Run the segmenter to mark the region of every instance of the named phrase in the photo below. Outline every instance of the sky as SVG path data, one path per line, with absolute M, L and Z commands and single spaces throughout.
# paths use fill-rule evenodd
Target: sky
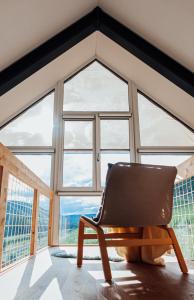
M 12 121 L 0 131 L 0 142 L 7 146 L 48 146 L 52 145 L 53 116 L 54 94 L 53 92 L 47 96 L 41 101 L 33 106 L 14 120 Z

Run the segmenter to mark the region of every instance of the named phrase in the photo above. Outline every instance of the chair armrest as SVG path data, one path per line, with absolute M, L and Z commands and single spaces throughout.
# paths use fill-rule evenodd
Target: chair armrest
M 80 221 L 84 223 L 86 226 L 90 227 L 96 231 L 98 231 L 98 227 L 99 228 L 96 222 L 89 218 L 84 216 L 81 216 Z

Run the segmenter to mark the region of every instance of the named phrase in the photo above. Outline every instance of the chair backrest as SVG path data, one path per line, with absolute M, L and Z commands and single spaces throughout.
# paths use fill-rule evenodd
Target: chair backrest
M 106 185 L 103 200 L 103 204 L 98 224 L 101 225 L 122 227 L 135 226 L 142 226 L 165 225 L 169 223 L 172 217 L 173 195 L 174 180 L 175 180 L 177 169 L 173 167 L 154 165 L 148 165 L 133 163 L 117 163 L 112 166 L 108 173 Z

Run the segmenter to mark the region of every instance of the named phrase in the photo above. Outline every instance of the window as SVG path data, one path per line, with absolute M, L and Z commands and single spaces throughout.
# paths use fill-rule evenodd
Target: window
M 101 201 L 101 196 L 105 183 L 106 175 L 109 163 L 124 162 L 139 162 L 147 164 L 172 165 L 177 166 L 194 155 L 194 133 L 157 105 L 152 100 L 136 90 L 134 85 L 133 93 L 130 92 L 131 85 L 97 61 L 94 61 L 65 82 L 61 82 L 56 87 L 58 96 L 54 104 L 54 91 L 47 95 L 13 120 L 0 130 L 0 141 L 11 149 L 15 155 L 46 183 L 56 187 L 56 191 L 60 196 L 60 211 L 59 224 L 60 232 L 59 239 L 61 244 L 77 244 L 77 238 L 78 222 L 80 215 L 94 216 L 97 212 Z M 39 223 L 39 248 L 46 244 L 48 216 L 48 201 L 40 200 Z M 53 169 L 55 173 L 51 174 Z
M 80 121 L 74 120 L 72 121 L 64 121 L 64 146 L 63 169 L 63 187 L 93 187 L 93 121 L 88 121 L 84 120 Z
M 130 121 L 131 115 L 129 109 L 128 84 L 109 70 L 96 61 L 92 63 L 69 80 L 64 83 L 63 120 L 64 120 L 63 149 L 63 170 L 62 175 L 63 177 L 61 189 L 65 191 L 73 190 L 82 191 L 101 191 L 104 186 L 108 163 L 114 163 L 120 161 L 130 161 Z
M 49 186 L 50 186 L 51 178 L 51 155 L 41 154 L 20 154 L 15 156 L 21 160 L 24 164 L 42 180 Z
M 85 152 L 81 151 L 79 152 L 64 152 L 63 167 L 63 185 L 69 187 L 91 187 L 93 183 L 92 182 L 92 153 L 90 152 Z
M 108 163 L 125 162 L 130 162 L 129 147 L 129 119 L 102 119 L 100 122 L 101 152 L 101 186 L 104 187 L 108 164 Z
M 140 154 L 140 159 L 142 163 L 149 164 L 156 164 L 161 165 L 174 166 L 178 167 L 182 163 L 191 157 L 192 155 L 189 150 L 194 146 L 194 135 L 192 131 L 191 131 L 182 124 L 152 102 L 145 96 L 138 92 L 138 101 L 139 123 L 140 143 L 138 151 Z M 177 173 L 177 178 L 179 176 Z
M 129 111 L 128 96 L 128 87 L 127 83 L 122 80 L 117 76 L 110 71 L 99 63 L 100 62 L 95 61 L 64 84 L 64 103 L 63 107 L 64 111 L 125 111 Z
M 105 181 L 108 168 L 108 164 L 110 163 L 125 162 L 130 162 L 130 157 L 129 152 L 125 151 L 101 151 L 101 186 L 104 187 L 105 185 Z
M 54 93 L 51 93 L 42 100 L 30 108 L 3 128 L 0 132 L 0 142 L 7 146 L 51 146 L 52 144 L 53 115 Z
M 128 120 L 120 120 L 116 119 L 110 120 L 111 119 L 106 120 L 102 119 L 100 123 L 101 127 L 101 148 L 104 149 L 129 149 L 129 127 Z
M 94 217 L 98 211 L 101 201 L 101 197 L 89 196 L 65 196 L 60 198 L 60 211 L 59 240 L 60 244 L 77 244 L 78 230 L 80 216 Z M 89 241 L 90 245 L 93 241 Z
M 142 146 L 185 146 L 183 147 L 190 146 L 194 146 L 194 134 L 188 129 L 179 122 L 172 117 L 167 113 L 152 103 L 142 94 L 138 93 L 138 105 L 139 115 L 140 137 L 140 142 Z
M 148 164 L 164 165 L 169 166 L 175 166 L 177 167 L 182 163 L 191 157 L 191 155 L 182 153 L 181 154 L 177 153 L 168 153 L 158 154 L 154 153 L 156 154 L 151 154 L 141 155 L 141 163 Z M 177 175 L 177 179 L 180 177 L 178 172 Z
M 162 153 L 164 154 L 155 154 L 141 155 L 141 162 L 145 164 L 153 164 L 160 165 L 173 166 L 177 166 L 185 161 L 191 157 L 191 155 L 185 154 L 180 154 L 174 153 L 168 154 Z
M 43 181 L 49 186 L 52 184 L 51 179 L 51 173 L 52 159 L 54 155 L 53 138 L 54 93 L 55 92 L 51 92 L 36 103 L 24 112 L 17 117 L 11 121 L 4 127 L 0 131 L 0 142 L 9 147 L 11 147 L 11 149 L 18 159 L 19 159 L 33 172 Z

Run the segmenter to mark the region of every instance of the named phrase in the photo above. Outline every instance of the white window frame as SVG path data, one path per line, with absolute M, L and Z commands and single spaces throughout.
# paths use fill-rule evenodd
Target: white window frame
M 54 179 L 54 175 L 55 155 L 55 146 L 54 142 L 55 138 L 55 129 L 54 131 L 55 125 L 55 121 L 56 117 L 55 113 L 56 97 L 55 98 L 56 90 L 56 86 L 54 86 L 43 93 L 37 97 L 33 99 L 30 104 L 22 109 L 19 110 L 2 124 L 1 128 L 6 127 L 6 125 L 18 118 L 29 109 L 41 102 L 48 95 L 52 93 L 54 94 L 54 104 L 53 109 L 54 107 L 53 117 L 53 121 L 52 140 L 52 144 L 49 146 L 7 146 L 7 147 L 13 154 L 18 155 L 50 155 L 51 157 L 51 167 L 50 182 L 50 186 L 53 190 L 54 186 L 53 183 Z
M 137 98 L 138 94 L 138 90 L 142 92 L 157 103 L 157 99 L 153 99 L 149 94 L 140 87 L 114 69 L 106 63 L 100 60 L 97 61 L 106 67 L 116 75 L 125 81 L 128 85 L 128 90 L 129 112 L 88 112 L 83 112 L 63 111 L 64 82 L 86 67 L 97 58 L 93 57 L 86 64 L 81 66 L 56 83 L 57 84 L 37 97 L 29 104 L 21 110 L 18 111 L 6 120 L 9 122 L 21 114 L 25 110 L 37 103 L 49 93 L 54 91 L 54 121 L 52 145 L 48 147 L 7 147 L 15 154 L 51 154 L 51 187 L 54 191 L 55 195 L 53 219 L 53 244 L 58 244 L 59 224 L 59 220 L 60 196 L 100 196 L 102 193 L 102 189 L 100 185 L 100 164 L 96 159 L 97 154 L 100 153 L 100 118 L 120 118 L 129 119 L 130 153 L 130 158 L 131 162 L 141 162 L 141 154 L 183 154 L 194 155 L 194 147 L 150 147 L 152 146 L 146 147 L 141 146 L 140 141 L 138 102 Z M 63 124 L 65 118 L 78 118 L 82 119 L 86 118 L 90 118 L 94 118 L 95 126 L 95 135 L 98 142 L 94 145 L 95 149 L 94 162 L 96 171 L 93 175 L 95 178 L 95 186 L 91 189 L 84 189 L 80 188 L 76 189 L 67 189 L 62 186 L 63 146 L 64 127 Z M 181 121 L 174 111 L 170 111 L 177 119 Z M 0 124 L 1 126 L 5 124 Z
M 158 102 L 149 95 L 148 95 L 139 87 L 134 84 L 133 85 L 133 95 L 132 99 L 133 103 L 134 126 L 135 130 L 134 129 L 135 139 L 136 160 L 136 162 L 141 162 L 141 154 L 154 155 L 160 154 L 163 155 L 167 155 L 169 154 L 174 155 L 179 154 L 179 155 L 183 154 L 188 155 L 194 155 L 194 146 L 189 147 L 179 146 L 143 146 L 141 145 L 140 136 L 139 115 L 138 108 L 138 92 L 144 94 L 147 99 L 152 99 L 152 101 L 157 103 Z M 177 115 L 173 112 L 168 112 L 171 114 L 169 115 L 174 115 L 174 117 L 177 121 L 181 123 L 181 121 Z M 167 109 L 160 107 L 160 109 L 165 110 L 163 111 L 168 111 Z M 154 102 L 153 105 L 155 105 Z
M 100 170 L 100 162 L 97 157 L 100 157 L 100 120 L 103 119 L 129 119 L 129 141 L 130 161 L 135 162 L 134 136 L 133 129 L 133 118 L 131 110 L 132 106 L 132 86 L 131 82 L 122 77 L 116 73 L 106 65 L 100 61 L 95 59 L 91 61 L 69 77 L 64 80 L 61 80 L 58 86 L 60 90 L 58 94 L 58 101 L 60 108 L 60 114 L 62 121 L 59 121 L 60 127 L 60 141 L 57 143 L 60 144 L 60 148 L 58 150 L 58 164 L 59 168 L 58 169 L 57 192 L 58 195 L 71 195 L 76 192 L 78 193 L 85 192 L 85 195 L 89 195 L 92 191 L 96 195 L 102 192 L 103 188 L 101 187 Z M 64 83 L 86 68 L 96 60 L 121 80 L 123 80 L 128 86 L 128 99 L 129 111 L 119 111 L 118 113 L 113 111 L 85 111 L 87 112 L 79 111 L 63 111 L 64 88 Z M 63 148 L 64 143 L 63 139 L 64 135 L 64 128 L 63 124 L 64 120 L 88 120 L 94 119 L 93 127 L 94 125 L 93 140 L 93 151 L 93 187 L 64 187 L 62 182 L 63 180 Z M 110 151 L 115 151 L 119 149 L 107 149 Z M 127 149 L 120 149 L 123 151 L 127 151 Z

